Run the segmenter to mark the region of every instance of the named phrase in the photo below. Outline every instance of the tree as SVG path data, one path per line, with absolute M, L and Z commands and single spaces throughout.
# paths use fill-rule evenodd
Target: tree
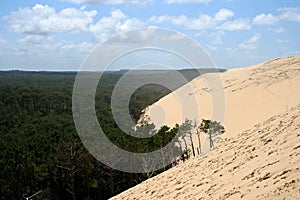
M 192 138 L 192 130 L 193 126 L 192 125 L 191 120 L 187 120 L 187 118 L 184 123 L 181 126 L 180 124 L 179 130 L 179 134 L 185 145 L 185 151 L 183 152 L 186 152 L 187 159 L 189 158 L 188 151 L 189 151 L 186 139 L 184 138 L 187 136 L 189 136 L 191 143 L 193 153 L 195 156 L 194 150 L 194 146 Z
M 210 147 L 211 149 L 214 145 L 213 142 L 213 138 L 216 136 L 225 132 L 225 128 L 219 123 L 221 122 L 214 121 L 203 119 L 199 127 L 198 128 L 204 133 L 209 135 Z
M 186 134 L 188 135 L 191 143 L 192 152 L 194 157 L 195 157 L 195 152 L 193 139 L 193 135 L 192 131 L 195 127 L 192 123 L 192 121 L 191 120 L 187 120 L 184 122 L 184 126 L 185 125 L 187 130 L 188 130 Z
M 80 170 L 80 166 L 82 163 L 81 159 L 79 158 L 78 151 L 78 142 L 76 141 L 66 142 L 64 141 L 61 145 L 58 153 L 61 164 L 56 165 L 56 167 L 66 170 L 67 174 L 67 185 L 66 189 L 72 196 L 72 200 L 76 200 L 75 181 L 75 174 Z
M 160 130 L 159 130 L 157 134 L 159 134 L 161 137 L 159 143 L 160 143 L 159 146 L 160 151 L 162 159 L 163 165 L 163 171 L 167 170 L 166 169 L 165 166 L 166 168 L 165 161 L 165 156 L 163 151 L 163 147 L 166 145 L 166 141 L 167 133 L 170 129 L 170 127 L 166 126 L 162 126 Z
M 145 133 L 150 138 L 136 138 L 124 133 L 116 124 L 111 109 L 111 95 L 118 80 L 123 76 L 125 72 L 105 72 L 99 81 L 99 86 L 96 91 L 95 102 L 95 108 L 99 123 L 106 135 L 114 144 L 127 151 L 139 153 L 146 153 L 161 149 L 161 153 L 155 159 L 162 160 L 164 168 L 154 171 L 155 167 L 146 157 L 145 164 L 151 173 L 127 173 L 112 169 L 97 161 L 85 148 L 79 139 L 73 122 L 72 108 L 74 108 L 74 115 L 80 115 L 80 109 L 85 109 L 82 105 L 72 104 L 72 94 L 76 73 L 72 72 L 32 72 L 10 71 L 8 72 L 0 72 L 0 184 L 0 199 L 20 199 L 29 198 L 37 192 L 43 190 L 31 199 L 64 199 L 68 200 L 75 199 L 107 199 L 112 196 L 170 168 L 169 161 L 179 155 L 183 155 L 183 159 L 187 158 L 190 147 L 188 132 L 178 136 L 179 124 L 172 128 L 164 127 L 157 135 L 153 125 L 145 126 L 136 131 L 136 135 Z M 155 84 L 150 84 L 139 88 L 132 95 L 129 105 L 129 112 L 135 121 L 139 120 L 142 110 L 170 92 L 171 90 Z M 190 80 L 195 77 L 194 71 L 184 70 L 183 75 Z M 119 162 L 122 158 L 112 156 L 112 165 Z M 165 148 L 171 141 L 174 148 Z M 173 78 L 167 74 L 163 74 L 163 78 Z M 117 108 L 117 113 L 122 112 L 124 108 Z M 137 77 L 141 79 L 142 73 L 138 73 Z M 148 76 L 148 71 L 143 75 Z M 111 151 L 109 155 L 115 155 Z M 127 127 L 132 128 L 130 123 Z M 86 73 L 87 78 L 90 73 Z M 124 99 L 121 95 L 120 100 Z
M 183 162 L 185 161 L 184 157 L 184 153 L 185 151 L 182 145 L 180 140 L 181 138 L 181 133 L 180 135 L 179 130 L 180 126 L 177 124 L 175 124 L 175 127 L 171 130 L 174 130 L 176 134 L 175 133 L 175 137 L 174 140 L 176 141 L 175 146 L 178 144 L 179 146 L 181 158 Z
M 202 149 L 201 144 L 201 132 L 202 132 L 199 125 L 198 127 L 197 127 L 197 123 L 195 121 L 195 128 L 196 126 L 197 128 L 196 133 L 196 134 L 198 138 L 198 155 L 202 154 L 201 153 L 201 147 Z

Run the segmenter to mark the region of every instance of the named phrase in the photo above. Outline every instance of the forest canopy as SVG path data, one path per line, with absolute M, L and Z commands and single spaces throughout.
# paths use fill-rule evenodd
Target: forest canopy
M 76 76 L 76 72 L 41 72 L 1 71 L 0 77 L 0 199 L 18 199 L 27 198 L 34 194 L 38 194 L 32 199 L 106 199 L 117 194 L 170 167 L 156 171 L 151 174 L 135 174 L 121 172 L 110 168 L 97 161 L 83 146 L 77 134 L 72 117 L 72 94 L 73 86 Z M 147 139 L 141 140 L 123 133 L 114 122 L 110 105 L 112 92 L 116 83 L 126 71 L 103 72 L 96 94 L 96 111 L 99 122 L 107 137 L 117 145 L 131 152 L 149 152 L 160 148 L 169 142 L 176 134 L 176 127 L 162 127 L 155 136 Z M 169 93 L 171 89 L 155 84 L 149 84 L 139 88 L 132 94 L 129 105 L 129 110 L 133 121 L 137 121 L 143 109 Z M 200 75 L 196 70 L 181 70 L 180 72 L 189 81 Z M 135 75 L 140 77 L 145 76 L 161 76 L 162 72 L 156 73 L 146 71 Z M 168 77 L 168 71 L 164 71 L 163 77 Z M 182 85 L 175 85 L 174 90 Z

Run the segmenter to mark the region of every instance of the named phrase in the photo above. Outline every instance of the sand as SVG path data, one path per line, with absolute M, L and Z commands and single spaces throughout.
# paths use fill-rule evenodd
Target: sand
M 218 142 L 216 146 L 207 154 L 205 158 L 195 157 L 165 172 L 145 181 L 139 185 L 124 192 L 111 199 L 163 199 L 167 200 L 172 199 L 276 199 L 300 199 L 300 105 L 299 105 L 280 115 L 276 115 L 265 121 L 255 125 L 251 130 L 247 130 L 233 137 L 228 138 Z
M 148 122 L 152 122 L 158 127 L 164 125 L 173 126 L 177 123 L 181 124 L 186 119 L 201 121 L 202 118 L 211 119 L 223 122 L 226 129 L 226 134 L 236 134 L 245 129 L 250 128 L 255 124 L 272 116 L 283 112 L 296 105 L 300 102 L 300 55 L 298 56 L 277 59 L 265 62 L 254 66 L 238 69 L 229 70 L 216 76 L 215 73 L 205 74 L 193 80 L 188 84 L 182 87 L 145 109 L 145 113 L 142 119 L 147 119 Z M 212 97 L 219 101 L 216 97 L 211 95 L 213 91 L 209 91 L 208 86 L 210 78 L 218 78 L 219 75 L 222 82 L 221 88 L 225 95 L 225 117 L 212 116 L 213 110 L 218 114 L 218 105 L 212 105 Z M 197 105 L 193 102 L 196 97 Z
M 219 75 L 223 83 L 225 98 L 225 108 L 226 114 L 223 122 L 226 132 L 211 151 L 203 157 L 197 156 L 122 193 L 111 199 L 241 199 L 300 199 L 300 56 L 294 56 L 270 61 L 247 68 L 229 70 Z M 208 91 L 205 80 L 215 77 L 210 74 L 206 74 L 195 79 L 187 85 L 168 95 L 146 109 L 143 118 L 153 122 L 158 126 L 162 123 L 172 126 L 176 123 L 180 123 L 186 118 L 194 117 L 199 119 L 206 118 L 212 118 L 212 108 L 210 91 Z M 181 111 L 180 102 L 185 102 L 185 105 L 193 105 L 191 92 L 197 97 L 198 105 L 201 109 L 200 113 L 191 108 L 191 113 Z

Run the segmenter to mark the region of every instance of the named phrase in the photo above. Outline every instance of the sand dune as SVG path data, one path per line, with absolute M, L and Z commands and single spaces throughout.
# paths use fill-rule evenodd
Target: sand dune
M 219 142 L 215 148 L 203 159 L 196 157 L 134 187 L 111 199 L 139 199 L 143 200 L 154 199 L 240 199 L 300 199 L 300 104 L 280 115 L 276 115 L 256 125 L 250 130 L 245 131 L 233 137 L 225 139 Z
M 226 114 L 223 121 L 226 131 L 215 147 L 203 158 L 196 157 L 138 185 L 113 198 L 114 199 L 238 199 L 300 199 L 300 56 L 294 56 L 270 61 L 247 68 L 229 70 L 219 75 L 223 83 L 225 98 L 225 108 Z M 153 122 L 158 126 L 165 123 L 170 126 L 182 122 L 185 118 L 192 119 L 212 118 L 212 107 L 210 93 L 207 88 L 205 80 L 213 76 L 206 74 L 191 81 L 188 86 L 184 86 L 146 109 L 143 119 Z M 201 113 L 195 113 L 193 107 L 191 112 L 182 113 L 179 101 L 184 102 L 188 105 L 192 97 L 191 90 L 186 88 L 192 88 L 192 92 L 198 97 L 198 105 L 201 109 Z
M 223 84 L 222 89 L 225 94 L 225 118 L 214 120 L 223 121 L 226 129 L 226 134 L 237 134 L 238 132 L 251 127 L 255 124 L 276 114 L 281 113 L 296 105 L 300 102 L 300 54 L 299 56 L 277 59 L 250 67 L 238 69 L 232 69 L 220 74 L 220 78 Z M 202 118 L 213 119 L 212 112 L 213 112 L 212 97 L 207 84 L 210 78 L 215 78 L 214 73 L 205 74 L 195 79 L 188 84 L 180 88 L 174 92 L 168 95 L 146 109 L 142 119 L 147 119 L 148 122 L 152 122 L 159 127 L 165 124 L 169 126 L 173 126 L 177 123 L 181 124 L 186 118 L 192 120 L 196 119 L 200 122 Z M 193 99 L 197 97 L 198 109 L 188 106 L 193 104 Z

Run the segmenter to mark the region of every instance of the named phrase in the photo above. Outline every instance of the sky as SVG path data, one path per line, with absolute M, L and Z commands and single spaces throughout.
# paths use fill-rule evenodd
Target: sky
M 153 27 L 173 30 L 184 34 L 201 45 L 218 67 L 227 69 L 245 67 L 274 58 L 296 55 L 300 54 L 300 2 L 295 0 L 277 0 L 271 1 L 249 0 L 128 0 L 9 0 L 0 2 L 0 70 L 71 71 L 77 71 L 90 53 L 100 44 L 118 34 L 139 28 Z M 134 54 L 123 60 L 117 68 L 129 68 L 135 56 Z M 175 57 L 169 64 L 179 68 L 185 68 L 186 66 Z

